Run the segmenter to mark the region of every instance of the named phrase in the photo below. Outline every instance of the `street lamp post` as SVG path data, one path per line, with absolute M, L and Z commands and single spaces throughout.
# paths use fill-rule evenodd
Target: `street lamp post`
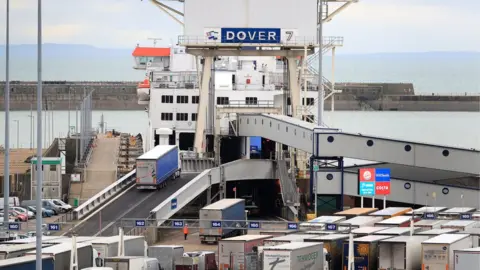
M 34 145 L 34 130 L 35 120 L 35 116 L 33 115 L 29 115 L 30 121 L 30 149 L 33 149 Z
M 8 0 L 6 2 L 6 81 L 4 90 L 5 96 L 4 102 L 5 110 L 5 147 L 4 170 L 4 209 L 4 217 L 6 220 L 9 216 L 9 181 L 10 171 L 9 173 L 10 157 L 9 126 L 10 94 L 10 90 L 9 71 L 10 67 L 9 63 L 10 57 L 10 53 L 9 49 L 10 43 L 10 37 L 9 33 L 10 29 L 9 21 L 10 11 L 10 1 Z M 8 222 L 4 222 L 4 226 L 8 229 Z
M 15 147 L 20 148 L 19 139 L 19 125 L 20 121 L 18 120 L 14 120 L 12 121 L 16 122 L 17 126 L 17 135 L 16 133 L 17 137 L 17 146 Z

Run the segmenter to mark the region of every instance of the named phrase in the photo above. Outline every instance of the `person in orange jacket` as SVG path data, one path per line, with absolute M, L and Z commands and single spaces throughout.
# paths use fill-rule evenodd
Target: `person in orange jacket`
M 188 224 L 185 224 L 184 228 L 183 229 L 184 236 L 184 240 L 187 240 L 188 232 Z

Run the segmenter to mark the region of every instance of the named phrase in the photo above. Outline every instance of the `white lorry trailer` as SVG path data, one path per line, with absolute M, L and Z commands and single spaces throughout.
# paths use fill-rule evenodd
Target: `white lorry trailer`
M 248 269 L 247 264 L 248 266 L 248 254 L 252 255 L 254 252 L 254 247 L 263 246 L 265 240 L 272 237 L 269 235 L 243 235 L 238 237 L 227 238 L 219 241 L 218 246 L 218 253 L 220 269 Z
M 294 242 L 292 243 L 274 246 L 266 247 L 263 248 L 263 269 L 278 270 L 282 269 L 286 270 L 295 269 L 324 269 L 324 252 L 323 243 Z
M 183 256 L 184 252 L 184 247 L 177 245 L 156 245 L 152 246 L 148 246 L 148 257 L 152 258 L 156 258 L 158 260 L 159 264 L 163 270 L 175 270 L 176 263 L 180 261 Z
M 477 248 L 471 248 L 458 250 L 454 250 L 454 270 L 474 269 L 475 265 L 476 266 L 480 268 L 480 247 L 475 247 Z
M 379 255 L 378 265 L 380 270 L 395 269 L 401 270 L 414 269 L 421 269 L 421 252 L 422 242 L 428 239 L 428 236 L 400 236 L 387 239 L 380 240 L 378 247 Z
M 444 234 L 429 239 L 423 242 L 422 243 L 422 269 L 437 270 L 454 270 L 454 250 L 466 249 L 472 247 L 472 239 L 470 235 L 466 234 Z M 475 269 L 473 268 L 467 268 L 470 269 Z
M 55 265 L 55 270 L 60 270 L 69 269 L 70 265 L 70 259 L 72 248 L 72 243 L 64 243 L 51 246 L 46 248 L 42 248 L 42 255 L 46 255 L 54 257 Z M 81 243 L 77 243 L 78 268 L 81 269 L 94 266 L 95 261 L 96 257 L 96 251 L 93 249 L 91 244 Z M 30 251 L 24 255 L 36 255 L 36 251 Z
M 178 147 L 175 145 L 157 145 L 157 146 L 137 158 L 136 163 L 136 189 L 157 189 L 165 186 L 169 179 L 174 179 L 179 177 L 181 172 L 180 159 Z
M 120 239 L 119 236 L 113 236 L 109 237 L 103 237 L 95 239 L 88 241 L 98 253 L 98 257 L 102 259 L 102 260 L 107 257 L 113 257 L 118 256 L 118 247 Z M 145 252 L 144 250 L 145 244 L 145 240 L 144 236 L 124 236 L 124 256 L 145 256 Z

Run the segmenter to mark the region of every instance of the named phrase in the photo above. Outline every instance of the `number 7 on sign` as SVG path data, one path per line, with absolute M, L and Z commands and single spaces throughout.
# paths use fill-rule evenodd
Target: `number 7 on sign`
M 287 42 L 292 40 L 295 34 L 295 31 L 293 30 L 284 30 L 282 35 L 282 39 L 283 41 L 287 41 Z

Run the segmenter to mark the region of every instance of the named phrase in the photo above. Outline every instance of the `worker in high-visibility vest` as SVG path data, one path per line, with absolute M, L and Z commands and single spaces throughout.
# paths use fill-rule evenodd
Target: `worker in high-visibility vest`
M 184 228 L 183 229 L 184 236 L 184 240 L 187 240 L 188 232 L 188 224 L 185 224 Z

